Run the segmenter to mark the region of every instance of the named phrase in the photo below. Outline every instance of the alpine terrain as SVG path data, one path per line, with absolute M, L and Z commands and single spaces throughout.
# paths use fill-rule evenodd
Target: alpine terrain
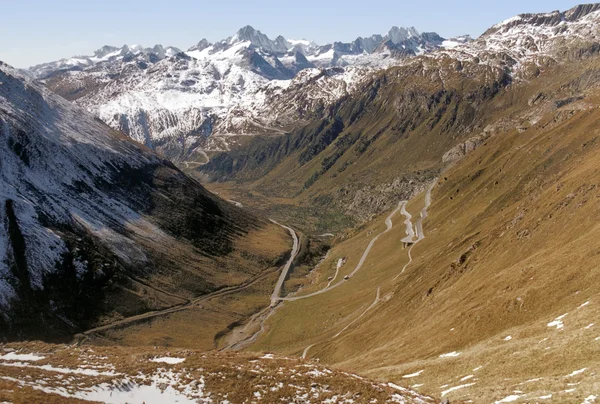
M 306 39 L 271 38 L 250 26 L 215 44 L 203 39 L 184 52 L 174 47 L 105 46 L 90 56 L 79 56 L 19 70 L 0 64 L 0 402 L 22 402 L 383 403 L 594 403 L 600 401 L 600 220 L 600 4 L 583 4 L 564 11 L 522 14 L 493 25 L 475 40 L 467 35 L 448 39 L 415 29 L 394 27 L 384 34 L 321 45 Z

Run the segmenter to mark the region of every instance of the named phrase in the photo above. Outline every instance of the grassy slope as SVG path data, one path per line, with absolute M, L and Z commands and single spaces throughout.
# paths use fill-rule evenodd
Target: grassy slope
M 599 333 L 595 326 L 584 328 L 598 320 L 598 265 L 600 260 L 597 191 L 600 168 L 597 161 L 600 116 L 596 88 L 589 78 L 597 75 L 596 61 L 587 61 L 552 72 L 525 86 L 512 88 L 493 102 L 500 112 L 490 117 L 499 120 L 511 118 L 509 127 L 521 126 L 527 130 L 508 130 L 495 137 L 443 174 L 433 193 L 433 203 L 425 226 L 426 238 L 413 249 L 414 262 L 395 282 L 393 278 L 406 261 L 406 252 L 401 250 L 399 240 L 404 236 L 400 216 L 396 217 L 394 230 L 380 239 L 362 271 L 344 286 L 317 297 L 288 303 L 269 321 L 269 332 L 253 347 L 299 354 L 310 344 L 317 343 L 308 353 L 329 363 L 404 384 L 422 384 L 421 390 L 436 395 L 451 387 L 471 383 L 476 384 L 447 394 L 450 399 L 469 397 L 488 402 L 506 397 L 516 390 L 523 391 L 522 402 L 552 393 L 558 400 L 581 400 L 593 392 L 600 363 L 596 356 Z M 538 109 L 530 116 L 527 101 L 540 92 L 554 99 L 580 94 L 586 99 L 556 108 Z M 360 235 L 333 248 L 329 260 L 348 253 L 350 261 L 361 253 L 360 248 L 347 248 L 365 237 Z M 384 300 L 337 338 L 331 338 L 372 303 L 378 286 Z M 555 318 L 566 313 L 564 330 L 546 326 Z M 439 355 L 456 350 L 462 354 L 455 359 L 440 359 Z M 410 202 L 408 210 L 416 217 L 422 201 Z M 329 275 L 332 263 L 318 267 L 325 272 L 317 281 Z M 407 380 L 401 376 L 423 370 L 422 375 Z M 563 377 L 583 367 L 588 370 L 572 377 Z M 523 385 L 518 384 L 539 377 L 543 379 Z M 591 305 L 576 309 L 589 299 Z M 383 223 L 379 217 L 372 226 Z M 474 378 L 459 379 L 474 374 Z
M 269 297 L 278 276 L 278 270 L 285 253 L 290 247 L 290 236 L 279 226 L 269 225 L 264 228 L 249 232 L 245 237 L 237 239 L 232 254 L 220 260 L 205 260 L 199 263 L 193 261 L 184 271 L 192 271 L 195 265 L 210 273 L 220 275 L 222 281 L 221 285 L 237 285 L 255 277 L 258 280 L 241 291 L 203 300 L 185 310 L 149 319 L 134 322 L 106 330 L 93 333 L 88 342 L 95 344 L 137 346 L 153 345 L 186 347 L 209 350 L 215 348 L 221 335 L 234 325 L 243 321 L 270 303 Z M 168 280 L 160 279 L 161 282 L 169 284 L 192 282 L 193 278 L 185 280 L 176 277 Z M 189 294 L 188 299 L 193 300 L 202 294 L 194 295 Z M 237 268 L 229 269 L 230 265 L 235 266 L 237 262 Z

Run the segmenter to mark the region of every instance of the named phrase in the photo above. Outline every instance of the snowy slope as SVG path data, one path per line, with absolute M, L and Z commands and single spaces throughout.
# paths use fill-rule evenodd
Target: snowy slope
M 522 14 L 506 20 L 493 26 L 475 41 L 463 43 L 459 41 L 447 41 L 442 45 L 446 50 L 438 52 L 460 60 L 477 58 L 482 63 L 503 66 L 517 78 L 522 77 L 525 72 L 532 67 L 542 68 L 549 63 L 559 63 L 569 59 L 569 52 L 586 51 L 600 40 L 600 4 L 588 4 L 577 6 L 565 12 L 555 11 L 549 13 L 529 14 Z
M 31 285 L 35 289 L 42 288 L 44 275 L 52 271 L 68 251 L 65 243 L 56 232 L 45 226 L 43 222 L 62 224 L 79 225 L 91 232 L 101 234 L 109 243 L 118 244 L 122 237 L 109 228 L 106 223 L 123 226 L 140 219 L 139 215 L 123 203 L 109 196 L 97 186 L 99 182 L 111 183 L 115 171 L 122 167 L 140 168 L 147 165 L 159 164 L 161 160 L 149 153 L 139 153 L 139 148 L 129 142 L 111 135 L 104 126 L 82 111 L 20 76 L 17 72 L 5 65 L 0 65 L 0 156 L 0 216 L 3 226 L 0 237 L 0 305 L 4 308 L 15 291 L 10 282 L 10 263 L 14 258 L 10 250 L 8 200 L 28 246 L 36 246 L 27 249 L 25 254 Z M 75 192 L 84 188 L 86 192 Z
M 230 352 L 226 353 L 203 352 L 199 350 L 168 348 L 101 347 L 54 345 L 36 343 L 0 345 L 0 378 L 3 383 L 3 398 L 12 402 L 57 402 L 76 400 L 110 403 L 144 403 L 148 404 L 193 403 L 213 404 L 242 403 L 377 403 L 427 404 L 437 402 L 434 398 L 419 393 L 411 389 L 372 380 L 361 376 L 327 368 L 314 361 L 306 361 L 291 357 L 282 357 L 271 354 Z M 34 371 L 37 377 L 26 377 Z

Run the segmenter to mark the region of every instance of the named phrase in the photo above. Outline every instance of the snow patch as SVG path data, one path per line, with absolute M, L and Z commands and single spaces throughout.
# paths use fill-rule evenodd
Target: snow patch
M 10 353 L 3 355 L 0 356 L 0 360 L 17 361 L 38 361 L 44 359 L 46 357 L 35 354 L 19 354 L 14 352 L 10 352 Z
M 79 368 L 73 369 L 69 368 L 57 367 L 50 365 L 44 365 L 38 366 L 27 363 L 17 362 L 0 362 L 0 366 L 11 367 L 25 368 L 29 368 L 53 372 L 65 374 L 75 374 L 89 376 L 115 376 L 118 374 L 112 371 L 101 372 L 96 370 Z
M 579 370 L 577 370 L 575 371 L 570 374 L 565 376 L 565 378 L 571 377 L 584 373 L 587 369 L 588 368 L 583 368 Z
M 446 353 L 439 356 L 441 358 L 448 358 L 453 357 L 457 357 L 462 353 L 458 352 L 454 351 L 455 352 Z
M 452 392 L 458 390 L 472 386 L 476 384 L 477 383 L 467 383 L 469 384 L 465 384 L 453 387 L 450 388 L 441 392 L 441 396 L 443 397 Z
M 557 330 L 561 330 L 564 328 L 564 324 L 562 320 L 568 315 L 568 313 L 564 313 L 566 314 L 561 315 L 551 322 L 550 322 L 546 325 L 549 327 L 556 327 Z
M 186 360 L 185 358 L 167 357 L 158 357 L 150 359 L 151 362 L 160 363 L 174 364 L 178 364 L 182 363 Z
M 579 306 L 578 309 L 580 309 L 589 305 L 590 303 L 589 299 L 588 301 L 587 301 Z
M 424 371 L 425 370 L 420 370 L 420 371 L 410 374 L 404 375 L 401 377 L 406 378 L 412 378 L 420 376 Z

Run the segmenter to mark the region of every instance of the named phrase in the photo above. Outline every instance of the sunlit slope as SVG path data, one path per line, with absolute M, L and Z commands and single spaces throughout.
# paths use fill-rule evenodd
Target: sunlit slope
M 423 391 L 438 395 L 447 390 L 446 398 L 481 397 L 482 403 L 516 394 L 522 402 L 551 394 L 566 401 L 586 398 L 591 393 L 599 363 L 597 353 L 600 333 L 594 324 L 598 321 L 598 274 L 600 224 L 597 200 L 600 165 L 597 160 L 600 117 L 594 84 L 590 81 L 597 73 L 594 63 L 587 62 L 506 95 L 524 106 L 544 83 L 544 94 L 556 96 L 580 93 L 581 97 L 551 108 L 513 111 L 513 123 L 521 115 L 523 124 L 488 138 L 480 147 L 441 175 L 433 191 L 433 200 L 424 227 L 426 237 L 412 249 L 413 262 L 395 279 L 408 259 L 400 241 L 403 236 L 402 215 L 394 218 L 394 229 L 379 240 L 367 261 L 365 271 L 348 280 L 346 285 L 314 298 L 286 303 L 270 322 L 271 328 L 255 348 L 301 352 L 313 343 L 306 355 L 408 385 L 417 385 Z M 353 239 L 334 247 L 329 257 L 361 255 L 361 248 L 344 249 Z M 408 211 L 415 217 L 424 202 L 422 196 L 408 204 Z M 379 287 L 381 299 L 364 315 L 374 301 Z M 520 382 L 542 378 L 518 387 Z M 382 224 L 384 218 L 378 218 L 372 225 Z M 403 377 L 424 370 L 415 377 Z

